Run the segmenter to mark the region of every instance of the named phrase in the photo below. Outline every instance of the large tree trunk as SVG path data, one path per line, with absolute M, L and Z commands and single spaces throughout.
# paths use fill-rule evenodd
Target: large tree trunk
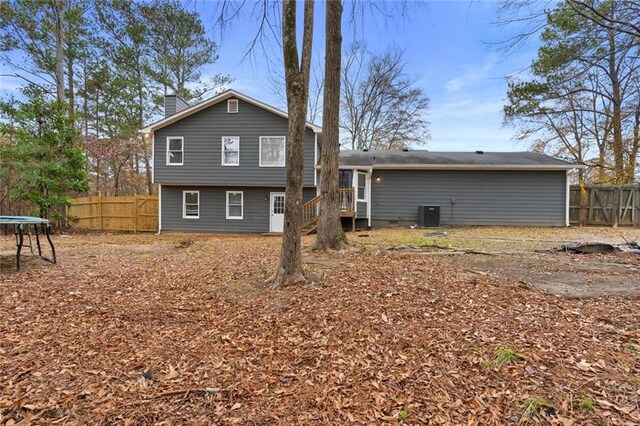
M 55 68 L 56 92 L 58 100 L 65 100 L 64 66 L 64 49 L 65 37 L 64 18 L 65 2 L 61 1 L 53 1 L 51 5 L 53 9 L 55 17 L 55 33 L 56 45 Z
M 618 74 L 618 68 L 616 64 L 616 57 L 617 55 L 615 37 L 614 31 L 609 30 L 609 46 L 610 50 L 609 57 L 609 72 L 612 84 L 611 91 L 613 113 L 612 117 L 613 137 L 614 180 L 614 184 L 624 184 L 624 144 L 622 130 L 622 101 L 621 86 Z
M 153 154 L 150 148 L 150 142 L 146 137 L 142 136 L 143 140 L 143 158 L 145 166 L 145 170 L 147 193 L 149 195 L 153 195 L 153 184 L 151 164 L 150 159 Z M 141 66 L 138 59 L 136 70 L 138 81 L 138 99 L 139 115 L 138 119 L 140 128 L 144 127 L 144 104 L 143 81 Z
M 288 137 L 286 147 L 286 156 L 287 178 L 285 198 L 284 226 L 280 261 L 275 273 L 268 281 L 279 287 L 287 286 L 305 282 L 305 278 L 302 269 L 301 241 L 302 221 L 302 201 L 304 137 L 306 122 L 313 27 L 314 0 L 305 0 L 304 25 L 301 62 L 299 61 L 296 34 L 296 0 L 283 0 L 282 32 L 288 115 Z
M 339 153 L 339 118 L 341 71 L 341 49 L 342 45 L 341 22 L 343 9 L 342 0 L 335 0 L 326 2 L 325 74 L 325 80 L 323 114 L 323 136 L 321 158 L 320 193 L 318 232 L 314 250 L 325 250 L 329 249 L 338 250 L 344 248 L 346 241 L 346 236 L 342 227 L 341 220 L 339 181 L 338 173 L 339 167 L 338 157 Z
M 69 57 L 68 60 L 67 73 L 68 71 L 68 96 L 69 102 L 68 100 L 69 115 L 72 116 L 75 114 L 75 94 L 74 96 L 75 86 L 74 88 L 75 77 L 73 67 L 73 58 Z

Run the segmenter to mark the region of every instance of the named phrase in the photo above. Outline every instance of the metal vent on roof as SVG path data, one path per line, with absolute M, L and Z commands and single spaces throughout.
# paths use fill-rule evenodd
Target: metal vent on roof
M 238 100 L 236 99 L 229 99 L 227 103 L 227 112 L 230 113 L 238 113 Z
M 476 150 L 475 153 L 478 154 L 483 154 L 485 153 L 481 150 Z
M 409 148 L 407 147 L 405 147 L 401 150 L 404 152 L 408 152 L 409 150 Z
M 367 148 L 363 148 L 362 151 L 364 152 L 368 152 L 368 149 Z

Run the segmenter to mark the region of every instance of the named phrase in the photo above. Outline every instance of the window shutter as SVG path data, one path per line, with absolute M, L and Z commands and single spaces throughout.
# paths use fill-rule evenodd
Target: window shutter
M 227 105 L 227 112 L 230 113 L 238 113 L 238 100 L 236 99 L 229 99 Z

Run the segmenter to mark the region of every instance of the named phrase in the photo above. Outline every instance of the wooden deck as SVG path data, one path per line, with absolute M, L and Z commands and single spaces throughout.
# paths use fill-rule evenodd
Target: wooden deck
M 303 205 L 303 233 L 307 235 L 313 232 L 317 229 L 317 221 L 319 213 L 319 203 L 320 197 L 316 196 Z M 340 188 L 340 195 L 341 217 L 352 218 L 352 231 L 355 231 L 355 215 L 356 217 L 355 206 L 354 192 L 353 188 Z

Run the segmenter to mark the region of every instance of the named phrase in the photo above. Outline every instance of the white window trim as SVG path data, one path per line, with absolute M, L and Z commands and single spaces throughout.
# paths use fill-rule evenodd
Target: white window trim
M 183 192 L 183 219 L 199 219 L 200 205 L 200 191 L 186 190 L 184 191 Z M 188 194 L 196 193 L 198 197 L 198 212 L 197 216 L 187 216 L 186 211 L 186 194 L 190 193 Z
M 184 159 L 185 155 L 184 150 L 184 137 L 178 136 L 168 136 L 166 139 L 166 165 L 169 166 L 183 166 L 184 164 Z M 182 156 L 182 161 L 179 163 L 171 163 L 170 160 L 169 139 L 180 139 L 182 143 L 182 150 L 181 148 Z
M 227 113 L 233 114 L 238 113 L 239 109 L 239 103 L 238 99 L 228 99 L 227 102 Z M 232 102 L 235 102 L 236 106 L 236 110 L 234 111 L 231 110 L 230 106 Z
M 243 219 L 244 207 L 244 200 L 243 191 L 226 191 L 226 219 L 235 220 L 241 220 Z M 229 211 L 229 195 L 232 194 L 240 194 L 241 196 L 241 205 L 240 203 L 241 211 L 241 215 L 239 216 L 230 216 Z
M 240 137 L 238 136 L 223 136 L 221 139 L 221 165 L 227 167 L 236 167 L 240 165 Z M 236 164 L 229 164 L 225 163 L 225 159 L 224 140 L 226 138 L 233 138 L 238 140 L 238 163 Z
M 277 136 L 260 136 L 259 141 L 259 167 L 285 168 L 286 166 L 286 149 L 287 145 L 286 136 L 279 136 L 275 135 Z M 262 157 L 261 153 L 262 149 L 262 142 L 263 138 L 283 138 L 284 142 L 285 160 L 284 164 L 282 165 L 263 165 L 262 162 Z
M 354 175 L 355 177 L 354 187 L 356 194 L 356 202 L 368 202 L 367 194 L 368 190 L 368 179 L 367 177 L 368 173 L 366 172 L 357 171 Z M 359 175 L 364 175 L 365 179 L 365 184 L 364 188 L 365 198 L 361 199 L 358 197 L 359 193 Z

